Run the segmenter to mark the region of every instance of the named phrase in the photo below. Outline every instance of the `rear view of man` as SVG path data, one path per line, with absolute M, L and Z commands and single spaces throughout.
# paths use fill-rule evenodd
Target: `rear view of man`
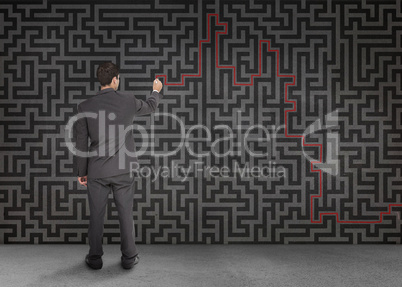
M 138 252 L 135 243 L 135 233 L 133 215 L 134 175 L 130 173 L 130 165 L 139 163 L 135 154 L 135 147 L 132 129 L 133 119 L 137 116 L 154 113 L 162 97 L 160 93 L 163 84 L 156 78 L 153 83 L 153 91 L 146 101 L 139 100 L 135 96 L 117 91 L 120 81 L 119 68 L 110 61 L 99 66 L 97 70 L 97 76 L 102 88 L 95 96 L 88 99 L 78 105 L 78 112 L 80 116 L 75 125 L 76 141 L 76 149 L 82 152 L 87 152 L 88 157 L 77 157 L 78 173 L 78 180 L 80 184 L 88 187 L 88 196 L 90 211 L 90 220 L 88 234 L 90 250 L 85 260 L 88 266 L 94 269 L 101 269 L 103 265 L 102 257 L 103 253 L 102 243 L 103 239 L 103 227 L 108 195 L 112 190 L 119 217 L 121 241 L 121 263 L 124 269 L 129 269 L 139 262 Z M 88 138 L 91 142 L 88 148 Z

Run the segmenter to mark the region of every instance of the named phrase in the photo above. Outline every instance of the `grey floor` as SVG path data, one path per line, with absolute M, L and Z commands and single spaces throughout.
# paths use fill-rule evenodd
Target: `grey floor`
M 104 264 L 102 270 L 92 270 L 85 265 L 84 258 L 89 248 L 85 245 L 0 245 L 0 286 L 161 286 L 319 286 L 402 286 L 402 247 L 398 245 L 139 245 L 140 253 L 140 263 L 132 270 L 125 270 L 120 267 L 120 254 L 119 245 L 104 245 Z

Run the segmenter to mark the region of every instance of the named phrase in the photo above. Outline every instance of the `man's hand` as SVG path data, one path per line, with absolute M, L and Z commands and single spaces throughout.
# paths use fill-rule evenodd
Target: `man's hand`
M 78 177 L 78 180 L 80 184 L 86 187 L 87 187 L 87 176 L 82 176 L 84 177 Z
M 161 81 L 160 81 L 157 79 L 155 79 L 153 83 L 153 90 L 157 90 L 159 92 L 161 91 L 163 86 Z

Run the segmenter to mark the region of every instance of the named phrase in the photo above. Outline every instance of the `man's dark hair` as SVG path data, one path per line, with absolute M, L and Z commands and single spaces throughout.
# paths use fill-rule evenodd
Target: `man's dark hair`
M 98 67 L 97 72 L 97 77 L 99 81 L 102 86 L 109 85 L 114 77 L 118 77 L 119 73 L 119 67 L 113 63 L 111 62 L 105 62 Z

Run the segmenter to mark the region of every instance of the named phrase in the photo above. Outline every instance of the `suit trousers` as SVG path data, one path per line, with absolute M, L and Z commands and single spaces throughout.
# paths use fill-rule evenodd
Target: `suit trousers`
M 129 173 L 109 177 L 94 179 L 88 178 L 88 195 L 90 211 L 90 220 L 88 232 L 89 244 L 89 257 L 94 259 L 103 256 L 103 249 L 102 245 L 105 213 L 108 200 L 108 194 L 112 191 L 115 204 L 117 208 L 120 227 L 121 247 L 122 256 L 125 258 L 130 258 L 138 254 L 135 242 L 135 234 L 133 214 L 134 182 L 134 175 Z

